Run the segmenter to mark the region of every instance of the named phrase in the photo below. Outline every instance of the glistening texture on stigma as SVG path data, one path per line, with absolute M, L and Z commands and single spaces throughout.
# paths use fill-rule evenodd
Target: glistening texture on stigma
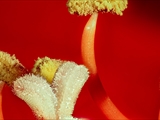
M 41 120 L 42 119 L 50 119 L 54 120 L 64 119 L 77 120 L 79 119 L 72 116 L 75 104 L 79 94 L 83 86 L 87 80 L 89 76 L 89 73 L 87 68 L 83 65 L 79 65 L 74 62 L 66 61 L 62 61 L 46 57 L 44 58 L 39 58 L 36 62 L 34 66 L 34 74 L 27 74 L 24 76 L 17 78 L 13 83 L 13 92 L 20 98 L 26 102 L 33 111 L 37 118 Z M 49 82 L 47 79 L 49 78 Z
M 127 7 L 128 1 L 126 0 L 68 0 L 67 5 L 68 9 L 71 14 L 75 14 L 75 13 L 79 15 L 83 15 L 85 16 L 89 14 L 91 15 L 92 14 L 95 12 L 112 12 L 118 14 L 116 15 L 120 15 L 124 14 L 122 13 Z
M 88 74 L 88 70 L 85 66 L 81 65 L 77 65 L 76 63 L 72 62 L 64 62 L 59 68 L 56 74 L 55 75 L 54 82 L 53 80 L 52 86 L 53 90 L 56 95 L 58 101 L 58 105 L 55 107 L 59 110 L 57 110 L 57 114 L 59 115 L 59 119 L 66 118 L 67 120 L 67 117 L 72 115 L 76 101 L 81 90 L 83 86 L 87 80 L 89 76 Z
M 95 60 L 94 44 L 95 33 L 96 29 L 96 25 L 98 16 L 98 13 L 94 13 L 90 18 L 86 24 L 83 31 L 82 38 L 81 48 L 82 56 L 83 61 L 85 65 L 89 70 L 90 73 L 95 75 L 97 72 L 97 70 Z
M 57 104 L 57 98 L 56 98 L 54 93 L 53 93 L 51 88 L 49 84 L 41 77 L 37 76 L 30 74 L 32 75 L 26 75 L 17 79 L 18 80 L 14 81 L 13 90 L 16 95 L 27 103 L 33 111 L 38 119 L 56 119 L 55 108 L 55 107 Z

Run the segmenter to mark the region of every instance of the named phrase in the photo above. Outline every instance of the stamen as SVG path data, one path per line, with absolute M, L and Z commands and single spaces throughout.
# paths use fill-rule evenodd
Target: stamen
M 86 24 L 86 26 L 84 28 L 82 36 L 82 41 L 81 45 L 82 53 L 82 57 L 85 67 L 86 65 L 92 75 L 94 75 L 94 76 L 96 80 L 97 73 L 97 69 L 95 59 L 94 44 L 94 40 L 96 28 L 97 19 L 98 15 L 98 13 L 94 13 L 90 18 Z M 105 115 L 106 115 L 107 118 L 112 119 L 120 118 L 121 119 L 127 120 L 127 119 L 118 109 L 106 94 L 105 91 L 104 89 L 103 91 L 103 86 L 101 86 L 100 85 L 99 90 L 95 88 L 99 85 L 97 83 L 95 86 L 91 86 L 95 89 L 96 92 L 95 92 L 92 90 L 90 90 L 92 97 Z M 98 95 L 97 92 L 97 91 L 99 91 Z M 99 84 L 101 84 L 100 82 Z

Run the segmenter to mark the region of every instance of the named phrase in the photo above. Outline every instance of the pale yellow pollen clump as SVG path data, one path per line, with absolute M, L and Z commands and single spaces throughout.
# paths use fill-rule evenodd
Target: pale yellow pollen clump
M 15 80 L 17 79 L 15 78 L 22 76 L 24 74 L 28 73 L 28 72 L 25 68 L 19 61 L 20 60 L 16 59 L 15 55 L 9 56 L 11 55 L 5 52 L 0 51 L 0 81 L 3 81 L 9 84 L 10 84 Z
M 118 14 L 116 15 L 120 15 L 124 14 L 122 13 L 127 7 L 128 1 L 126 0 L 68 0 L 67 5 L 69 12 L 72 14 L 84 15 L 85 16 L 89 14 L 91 15 L 92 14 L 95 12 L 112 12 Z
M 62 61 L 48 58 L 49 57 L 46 57 L 42 58 L 38 58 L 37 62 L 36 60 L 34 66 L 32 70 L 32 71 L 34 74 L 43 76 L 47 81 L 47 82 L 52 83 L 54 76 L 57 70 L 62 63 Z

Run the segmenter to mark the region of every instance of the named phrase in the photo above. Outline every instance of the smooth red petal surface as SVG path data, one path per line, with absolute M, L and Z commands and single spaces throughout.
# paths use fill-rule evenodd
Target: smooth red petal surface
M 80 62 L 80 46 L 82 31 L 86 21 L 87 21 L 88 17 L 81 17 L 74 15 L 69 15 L 66 5 L 66 1 L 47 1 L 49 2 L 43 1 L 1 1 L 0 8 L 0 25 L 1 47 L 0 45 L 1 50 L 9 52 L 11 54 L 16 54 L 17 58 L 19 58 L 25 66 L 32 67 L 34 61 L 37 57 L 41 57 L 48 56 L 53 58 L 69 60 L 72 60 Z
M 131 119 L 158 119 L 159 103 L 158 104 L 159 91 L 160 65 L 160 17 L 159 15 L 160 11 L 160 1 L 156 0 L 145 0 L 147 1 L 130 0 L 128 8 L 124 13 L 123 17 L 118 16 L 109 14 L 100 14 L 98 20 L 96 36 L 96 59 L 98 70 L 99 76 L 105 90 L 111 99 L 119 109 L 124 115 Z

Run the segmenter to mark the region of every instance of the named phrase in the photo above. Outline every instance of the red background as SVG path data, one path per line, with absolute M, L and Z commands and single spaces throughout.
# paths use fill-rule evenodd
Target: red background
M 108 95 L 121 112 L 129 118 L 132 119 L 136 118 L 147 119 L 157 119 L 159 110 L 159 90 L 160 68 L 160 13 L 160 0 L 129 0 L 128 8 L 124 12 L 123 17 L 111 14 L 99 14 L 95 40 L 96 62 L 100 79 L 105 90 Z M 80 64 L 82 63 L 80 49 L 81 37 L 83 29 L 89 17 L 82 17 L 75 15 L 69 15 L 66 5 L 66 1 L 62 0 L 54 0 L 52 1 L 0 1 L 0 50 L 5 51 L 11 54 L 15 54 L 24 66 L 30 70 L 33 66 L 35 60 L 39 57 L 47 56 L 51 58 L 74 61 Z M 4 118 L 12 119 L 33 118 L 31 111 L 24 103 L 12 94 L 11 89 L 6 86 L 3 92 L 3 110 Z M 74 116 L 79 117 L 83 117 L 95 119 L 106 119 L 94 102 L 86 85 L 83 89 L 77 102 L 74 113 Z

